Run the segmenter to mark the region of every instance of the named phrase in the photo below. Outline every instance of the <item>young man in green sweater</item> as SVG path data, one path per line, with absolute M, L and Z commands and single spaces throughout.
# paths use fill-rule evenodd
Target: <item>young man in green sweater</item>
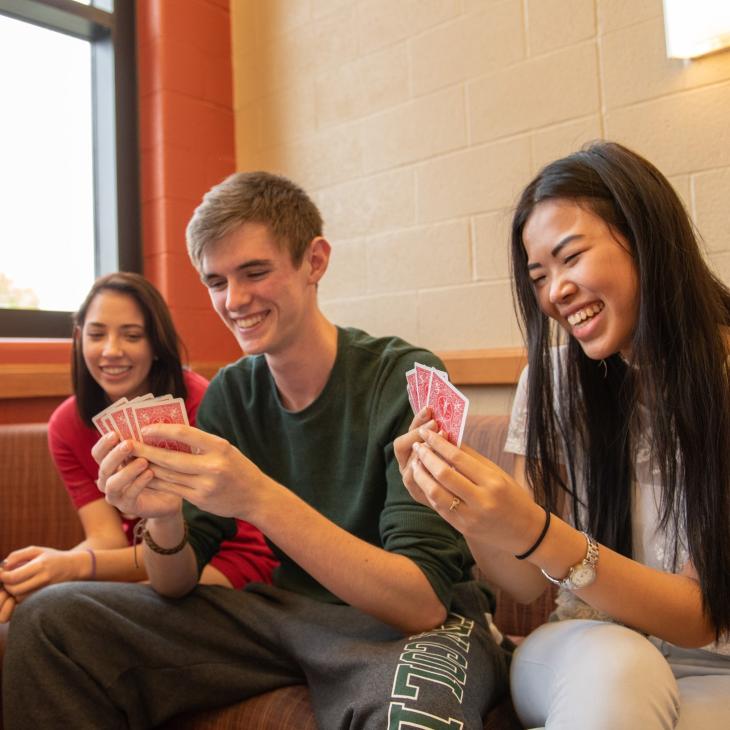
M 175 425 L 151 425 L 145 436 L 184 442 L 192 453 L 159 449 L 142 443 L 105 438 L 96 446 L 100 488 L 120 511 L 147 518 L 142 551 L 152 587 L 93 584 L 54 587 L 20 606 L 14 619 L 9 643 L 4 698 L 9 727 L 139 728 L 155 726 L 181 712 L 226 704 L 275 688 L 302 682 L 308 685 L 319 726 L 326 730 L 350 728 L 480 728 L 486 711 L 505 689 L 505 654 L 496 643 L 483 614 L 492 610 L 489 594 L 470 579 L 471 558 L 462 539 L 432 511 L 414 502 L 403 486 L 392 443 L 411 423 L 404 374 L 417 361 L 443 369 L 440 359 L 397 338 L 373 338 L 362 331 L 337 327 L 324 316 L 317 303 L 317 287 L 331 257 L 319 212 L 307 195 L 289 180 L 265 172 L 233 175 L 207 193 L 188 226 L 188 250 L 217 311 L 247 356 L 223 369 L 212 382 L 197 415 L 198 428 Z M 197 585 L 199 573 L 223 541 L 234 533 L 236 516 L 259 527 L 281 560 L 272 586 L 255 584 L 240 592 Z

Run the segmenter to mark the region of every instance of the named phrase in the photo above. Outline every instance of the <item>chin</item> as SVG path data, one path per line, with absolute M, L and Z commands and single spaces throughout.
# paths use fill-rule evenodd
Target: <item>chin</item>
M 255 342 L 248 342 L 242 338 L 236 337 L 236 340 L 239 346 L 243 353 L 247 355 L 257 355 L 261 354 L 266 351 L 259 343 Z
M 579 344 L 585 355 L 590 359 L 596 361 L 600 361 L 609 358 L 617 352 L 617 349 L 598 345 L 599 344 L 590 344 L 584 345 L 579 342 Z

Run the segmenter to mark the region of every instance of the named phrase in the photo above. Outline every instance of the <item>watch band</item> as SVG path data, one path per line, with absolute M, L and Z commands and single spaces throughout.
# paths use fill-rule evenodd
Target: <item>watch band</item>
M 562 579 L 557 579 L 550 575 L 543 569 L 540 570 L 547 580 L 561 588 L 569 590 L 574 590 L 586 587 L 593 583 L 596 577 L 596 570 L 599 554 L 599 545 L 587 532 L 583 531 L 582 533 L 586 539 L 587 545 L 586 554 L 582 561 L 574 565 L 570 568 L 567 576 Z

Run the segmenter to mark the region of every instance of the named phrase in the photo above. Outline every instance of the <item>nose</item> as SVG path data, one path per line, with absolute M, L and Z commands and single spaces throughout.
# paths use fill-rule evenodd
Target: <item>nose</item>
M 252 300 L 252 295 L 247 286 L 243 283 L 232 281 L 229 280 L 226 293 L 226 309 L 231 312 L 236 312 L 249 305 Z
M 550 285 L 549 294 L 549 299 L 552 304 L 556 304 L 567 301 L 576 291 L 576 287 L 569 277 L 564 274 L 559 274 L 553 278 Z
M 114 357 L 122 354 L 122 347 L 119 338 L 111 335 L 104 340 L 103 354 L 108 357 Z

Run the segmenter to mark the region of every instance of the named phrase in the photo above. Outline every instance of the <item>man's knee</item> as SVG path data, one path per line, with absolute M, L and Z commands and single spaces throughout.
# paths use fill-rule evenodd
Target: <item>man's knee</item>
M 21 644 L 25 647 L 31 642 L 41 637 L 54 634 L 56 629 L 62 627 L 84 627 L 82 614 L 87 600 L 83 594 L 83 590 L 78 583 L 62 583 L 48 586 L 32 594 L 15 608 L 11 621 L 8 639 L 8 651 Z

